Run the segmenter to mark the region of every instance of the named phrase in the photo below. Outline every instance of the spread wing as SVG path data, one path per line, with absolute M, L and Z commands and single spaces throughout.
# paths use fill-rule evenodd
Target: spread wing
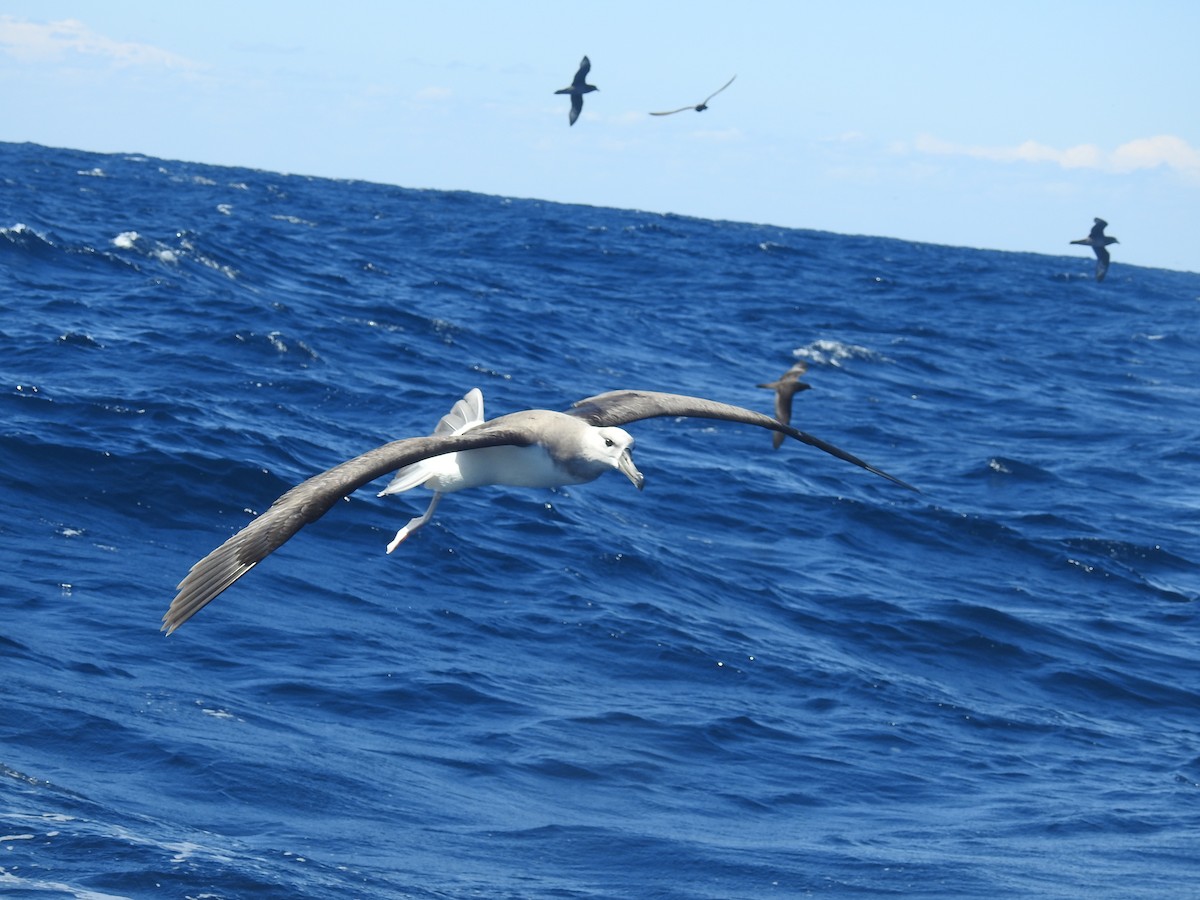
M 455 451 L 498 445 L 527 445 L 531 442 L 521 432 L 505 426 L 489 428 L 486 424 L 462 434 L 410 438 L 391 442 L 340 464 L 293 487 L 274 502 L 269 509 L 194 565 L 177 587 L 178 592 L 163 618 L 162 630 L 171 633 L 304 527 L 320 518 L 338 501 L 371 481 L 404 466 Z
M 574 125 L 581 112 L 583 104 L 583 99 L 582 94 L 576 93 L 570 94 L 571 108 L 569 116 L 569 125 Z
M 757 386 L 775 391 L 775 419 L 784 424 L 789 424 L 791 419 L 793 397 L 796 392 L 811 389 L 812 385 L 799 381 L 799 377 L 807 371 L 807 364 L 801 360 L 774 382 L 760 384 Z M 773 437 L 773 446 L 776 450 L 782 445 L 785 435 L 781 432 L 774 432 Z
M 567 413 L 584 419 L 594 426 L 618 426 L 643 419 L 659 417 L 692 417 L 725 420 L 758 426 L 782 433 L 914 491 L 917 489 L 903 481 L 826 442 L 765 415 L 744 408 L 696 397 L 656 392 L 629 390 L 618 390 L 587 398 L 576 403 Z
M 705 99 L 702 105 L 707 105 L 709 101 L 727 88 L 736 78 L 736 73 L 728 82 L 716 91 L 714 92 Z
M 650 115 L 659 116 L 672 115 L 687 110 L 702 110 L 706 108 L 709 101 L 728 87 L 736 78 L 736 74 L 724 85 L 716 91 L 711 94 L 701 103 L 697 105 L 689 105 L 672 111 L 656 112 L 651 112 Z
M 1098 282 L 1103 280 L 1107 272 L 1110 261 L 1110 254 L 1106 247 L 1097 245 L 1093 248 L 1097 258 L 1096 274 L 1095 277 Z
M 590 70 L 591 66 L 589 58 L 585 55 L 582 59 L 578 70 L 573 80 L 574 87 L 581 88 L 585 86 L 587 76 Z
M 1089 237 L 1094 240 L 1103 240 L 1105 236 L 1104 231 L 1108 224 L 1107 222 L 1099 218 L 1095 218 L 1093 226 L 1089 233 Z

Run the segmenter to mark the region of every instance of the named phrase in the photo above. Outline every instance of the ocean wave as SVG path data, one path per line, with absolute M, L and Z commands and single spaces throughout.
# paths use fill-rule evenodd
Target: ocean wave
M 892 893 L 1165 896 L 1189 891 L 1194 833 L 1197 581 L 1195 319 L 1197 276 L 1115 264 L 1101 287 L 1066 258 L 1012 254 L 165 161 L 0 143 L 11 182 L 0 242 L 3 491 L 0 668 L 5 681 L 1 890 L 74 896 L 448 897 L 723 896 Z M 384 545 L 429 497 L 376 497 L 370 485 L 313 522 L 167 640 L 159 620 L 187 569 L 301 480 L 389 440 L 426 433 L 469 387 L 481 387 L 492 415 L 530 407 L 557 409 L 606 389 L 645 388 L 703 395 L 771 413 L 772 394 L 757 387 L 799 359 L 810 364 L 792 423 L 920 487 L 915 494 L 794 440 L 773 451 L 767 432 L 719 421 L 655 419 L 629 424 L 645 491 L 612 477 L 555 491 L 485 488 L 445 498 L 432 522 L 389 556 Z

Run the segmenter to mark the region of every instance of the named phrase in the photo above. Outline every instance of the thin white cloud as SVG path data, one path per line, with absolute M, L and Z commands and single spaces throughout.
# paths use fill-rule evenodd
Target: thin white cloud
M 416 91 L 414 98 L 419 101 L 424 102 L 440 102 L 448 100 L 452 98 L 454 93 L 451 88 L 440 86 L 427 86 Z
M 624 112 L 611 114 L 607 117 L 611 122 L 625 126 L 637 125 L 639 126 L 654 121 L 649 119 L 645 112 L 634 110 L 627 110 Z
M 108 61 L 119 66 L 148 66 L 181 69 L 195 69 L 201 67 L 192 60 L 150 45 L 118 41 L 92 31 L 84 22 L 72 19 L 46 23 L 40 23 L 5 15 L 0 17 L 0 51 L 24 62 L 57 62 L 74 57 L 90 57 Z
M 929 155 L 960 156 L 999 162 L 1054 163 L 1065 169 L 1091 169 L 1115 173 L 1126 173 L 1139 170 L 1163 167 L 1191 177 L 1200 178 L 1200 152 L 1178 136 L 1162 135 L 1129 141 L 1108 152 L 1093 144 L 1081 144 L 1061 150 L 1032 140 L 1013 146 L 990 146 L 954 144 L 929 135 L 920 135 L 911 146 L 916 152 Z
M 1200 176 L 1200 151 L 1192 147 L 1181 138 L 1170 135 L 1162 135 L 1154 137 L 1138 139 L 1119 146 L 1112 154 L 1111 165 L 1116 171 L 1127 171 L 1163 165 L 1169 168 Z
M 867 140 L 867 135 L 861 131 L 851 130 L 839 134 L 815 138 L 816 142 L 822 144 L 838 145 L 845 144 L 860 144 Z
M 722 143 L 739 142 L 744 139 L 744 133 L 738 128 L 732 127 L 722 129 L 696 130 L 691 133 L 698 139 L 714 143 Z

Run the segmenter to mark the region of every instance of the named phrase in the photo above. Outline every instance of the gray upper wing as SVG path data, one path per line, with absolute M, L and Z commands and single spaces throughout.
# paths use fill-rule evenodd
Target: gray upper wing
M 645 419 L 659 417 L 693 417 L 726 420 L 755 425 L 777 431 L 782 430 L 781 423 L 761 413 L 716 401 L 686 395 L 636 390 L 617 390 L 586 398 L 575 403 L 566 413 L 581 418 L 597 427 L 618 426 Z
M 456 451 L 498 445 L 529 445 L 527 433 L 507 426 L 491 427 L 485 424 L 463 434 L 408 438 L 385 444 L 308 479 L 283 494 L 262 514 L 194 565 L 177 587 L 178 592 L 163 619 L 163 631 L 172 632 L 305 526 L 321 517 L 337 502 L 373 480 L 402 467 L 429 458 Z
M 576 403 L 566 413 L 582 418 L 597 427 L 622 425 L 632 422 L 655 417 L 692 417 L 725 420 L 761 427 L 784 434 L 912 490 L 917 489 L 903 481 L 826 442 L 765 415 L 744 408 L 696 397 L 656 392 L 629 390 L 618 390 L 587 398 Z

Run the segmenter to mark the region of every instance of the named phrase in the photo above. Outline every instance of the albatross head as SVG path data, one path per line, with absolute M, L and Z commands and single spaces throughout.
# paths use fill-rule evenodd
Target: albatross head
M 622 428 L 609 426 L 589 429 L 587 452 L 595 461 L 615 469 L 623 474 L 641 491 L 644 486 L 644 477 L 634 464 L 631 453 L 634 443 L 633 437 Z

